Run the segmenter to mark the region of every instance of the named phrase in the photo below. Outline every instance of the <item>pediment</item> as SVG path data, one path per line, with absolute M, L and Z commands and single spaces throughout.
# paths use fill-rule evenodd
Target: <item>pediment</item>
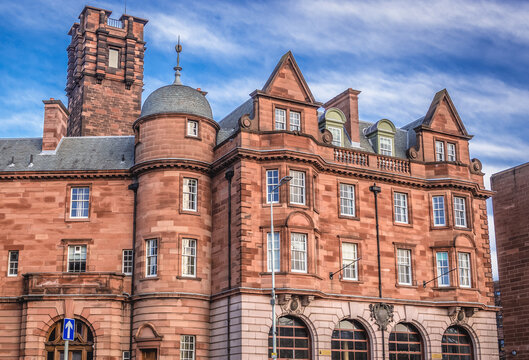
M 311 103 L 315 103 L 315 100 L 292 54 L 289 50 L 281 59 L 276 66 L 262 90 L 266 94 L 299 101 Z
M 422 123 L 422 126 L 431 129 L 435 131 L 467 137 L 470 137 L 446 89 L 443 89 L 436 94 Z

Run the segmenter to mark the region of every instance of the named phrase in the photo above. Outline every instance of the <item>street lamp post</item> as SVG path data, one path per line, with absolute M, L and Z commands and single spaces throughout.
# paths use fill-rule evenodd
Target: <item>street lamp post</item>
M 272 327 L 273 337 L 273 344 L 272 359 L 277 359 L 277 339 L 276 328 L 275 303 L 275 242 L 275 238 L 273 216 L 273 196 L 274 192 L 280 188 L 284 184 L 288 182 L 292 179 L 292 176 L 286 176 L 281 178 L 279 182 L 270 192 L 270 199 L 268 199 L 270 203 L 271 229 L 271 244 L 272 242 L 271 250 L 271 261 L 272 283 L 271 301 L 272 311 L 272 319 L 273 323 Z M 278 195 L 278 202 L 279 200 L 279 193 Z

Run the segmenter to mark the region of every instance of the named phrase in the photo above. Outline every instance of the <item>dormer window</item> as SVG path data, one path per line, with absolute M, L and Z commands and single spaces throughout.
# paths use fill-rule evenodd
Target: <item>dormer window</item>
M 286 130 L 286 110 L 284 109 L 276 108 L 275 111 L 275 130 Z
M 364 129 L 364 134 L 369 140 L 375 151 L 379 154 L 383 156 L 395 156 L 394 143 L 395 136 L 396 132 L 396 128 L 390 120 L 386 119 L 382 119 L 367 128 Z
M 332 142 L 333 145 L 338 147 L 342 146 L 342 129 L 335 127 L 329 126 L 327 129 L 330 131 L 333 137 Z
M 379 145 L 380 149 L 379 153 L 382 155 L 389 156 L 393 156 L 393 139 L 388 137 L 383 136 L 379 136 Z
M 329 131 L 332 135 L 332 145 L 339 147 L 344 147 L 349 145 L 349 143 L 345 144 L 348 138 L 344 133 L 344 126 L 346 122 L 346 118 L 342 111 L 336 108 L 330 108 L 325 111 L 324 115 L 320 118 L 319 122 L 320 130 L 322 131 L 325 129 Z

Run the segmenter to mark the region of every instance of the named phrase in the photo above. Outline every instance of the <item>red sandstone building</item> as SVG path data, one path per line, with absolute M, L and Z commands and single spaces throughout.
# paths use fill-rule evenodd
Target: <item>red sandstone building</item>
M 86 6 L 70 31 L 67 91 L 68 107 L 53 99 L 44 101 L 44 131 L 42 139 L 0 139 L 0 249 L 4 260 L 0 266 L 0 359 L 60 359 L 65 346 L 60 336 L 63 317 L 77 319 L 76 338 L 70 345 L 72 359 L 267 359 L 270 354 L 272 315 L 270 300 L 272 268 L 276 274 L 279 359 L 494 359 L 498 357 L 496 325 L 485 200 L 492 194 L 484 189 L 480 161 L 469 158 L 469 136 L 446 90 L 438 92 L 423 117 L 399 129 L 387 118 L 371 124 L 358 120 L 358 91 L 349 89 L 323 104 L 315 100 L 291 52 L 281 58 L 264 87 L 251 93 L 249 99 L 222 120 L 215 122 L 204 92 L 181 84 L 178 66 L 175 82 L 151 93 L 141 107 L 144 50 L 143 31 L 146 20 L 126 15 L 112 21 L 109 11 Z M 293 178 L 276 192 L 271 191 L 285 175 Z M 274 209 L 274 235 L 271 231 L 270 202 Z M 271 260 L 273 241 L 276 245 L 274 265 Z
M 529 228 L 528 220 L 529 216 L 529 162 L 495 174 L 491 178 L 491 186 L 495 193 L 493 197 L 493 204 L 498 261 L 499 283 L 501 298 L 505 359 L 529 359 L 529 332 L 527 328 L 529 321 Z

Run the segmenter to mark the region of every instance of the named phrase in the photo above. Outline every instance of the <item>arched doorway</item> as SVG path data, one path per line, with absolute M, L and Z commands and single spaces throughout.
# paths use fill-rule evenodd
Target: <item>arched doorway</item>
M 358 321 L 344 320 L 339 322 L 338 326 L 334 330 L 332 336 L 332 341 L 331 345 L 332 349 L 332 360 L 369 360 L 369 340 L 365 329 Z
M 443 335 L 442 340 L 442 358 L 445 360 L 473 360 L 473 353 L 472 342 L 470 336 L 466 330 L 461 327 L 457 326 L 452 326 L 447 329 Z
M 288 316 L 284 316 L 279 318 L 277 322 L 277 345 L 278 359 L 292 359 L 307 360 L 311 359 L 311 343 L 308 329 L 302 321 L 296 318 Z M 269 347 L 268 356 L 271 360 L 271 356 L 273 347 L 273 338 L 272 327 L 269 333 Z
M 423 343 L 419 332 L 416 327 L 408 323 L 398 323 L 389 336 L 389 360 L 423 360 Z
M 69 342 L 69 360 L 94 360 L 94 336 L 87 324 L 80 320 L 76 319 L 75 324 L 75 329 L 74 340 Z M 46 360 L 64 360 L 64 340 L 62 340 L 63 320 L 60 320 L 51 326 L 46 337 L 45 347 L 46 353 Z

